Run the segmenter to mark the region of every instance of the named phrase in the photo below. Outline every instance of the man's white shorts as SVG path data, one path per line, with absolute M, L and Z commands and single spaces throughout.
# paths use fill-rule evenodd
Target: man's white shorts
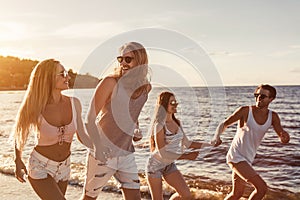
M 140 189 L 140 183 L 138 175 L 137 164 L 136 166 L 135 158 L 133 153 L 126 156 L 121 156 L 108 159 L 106 163 L 104 163 L 96 159 L 90 154 L 88 155 L 87 166 L 87 174 L 84 187 L 85 193 L 86 195 L 94 198 L 98 196 L 101 189 L 108 181 L 113 175 L 120 184 L 120 188 L 133 189 Z

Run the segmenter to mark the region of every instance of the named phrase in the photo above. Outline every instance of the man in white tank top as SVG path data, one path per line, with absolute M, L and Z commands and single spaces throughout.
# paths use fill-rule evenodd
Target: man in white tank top
M 135 129 L 138 129 L 138 118 L 151 90 L 151 86 L 148 75 L 148 56 L 145 48 L 140 44 L 136 42 L 130 42 L 123 45 L 119 50 L 120 56 L 117 57 L 118 65 L 114 74 L 108 75 L 101 80 L 96 88 L 87 113 L 86 122 L 86 129 L 93 143 L 93 147 L 88 154 L 87 165 L 87 173 L 84 188 L 84 193 L 82 199 L 86 200 L 97 199 L 102 187 L 110 180 L 112 176 L 119 182 L 122 192 L 124 200 L 137 200 L 141 199 L 140 190 L 140 184 L 137 165 L 135 161 L 133 142 L 142 138 L 137 136 Z
M 232 183 L 233 185 L 231 193 L 224 200 L 234 200 L 242 197 L 245 187 L 245 182 L 251 183 L 255 189 L 248 198 L 252 200 L 259 200 L 263 198 L 267 191 L 267 186 L 265 182 L 256 172 L 253 168 L 252 165 L 257 150 L 265 134 L 271 125 L 272 126 L 283 144 L 288 143 L 290 138 L 288 133 L 283 130 L 277 113 L 268 109 L 269 104 L 276 98 L 276 89 L 269 85 L 261 85 L 256 88 L 254 95 L 256 104 L 252 106 L 244 106 L 239 108 L 217 127 L 215 135 L 211 142 L 215 147 L 221 144 L 220 134 L 224 132 L 227 127 L 238 121 L 237 131 L 226 157 L 228 164 L 232 170 Z

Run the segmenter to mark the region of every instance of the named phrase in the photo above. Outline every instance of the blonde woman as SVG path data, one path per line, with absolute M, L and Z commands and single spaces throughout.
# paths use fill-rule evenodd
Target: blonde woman
M 177 111 L 177 106 L 178 104 L 173 93 L 169 92 L 162 92 L 158 97 L 153 120 L 150 131 L 151 135 L 150 140 L 150 148 L 151 154 L 147 162 L 146 171 L 147 179 L 150 189 L 151 195 L 153 200 L 163 200 L 162 182 L 162 178 L 177 192 L 173 194 L 170 199 L 191 199 L 191 194 L 189 188 L 184 179 L 181 173 L 177 168 L 175 161 L 178 160 L 195 160 L 200 152 L 198 151 L 184 153 L 184 148 L 199 149 L 206 146 L 211 146 L 211 144 L 192 141 L 188 139 L 183 131 L 180 121 L 176 118 L 175 114 Z
M 137 167 L 134 156 L 134 150 L 133 141 L 142 137 L 136 137 L 132 134 L 139 131 L 134 131 L 138 125 L 138 117 L 148 97 L 151 87 L 148 78 L 148 58 L 145 48 L 140 44 L 136 42 L 131 42 L 124 45 L 120 48 L 120 56 L 116 57 L 119 64 L 115 74 L 104 77 L 97 87 L 91 102 L 87 117 L 87 122 L 86 127 L 89 135 L 94 143 L 94 150 L 88 155 L 87 174 L 84 190 L 84 199 L 96 199 L 101 189 L 113 175 L 119 181 L 122 191 L 124 199 L 140 199 L 140 186 Z
M 81 141 L 90 147 L 88 136 L 84 132 L 83 123 L 81 117 L 81 105 L 78 99 L 65 96 L 60 93 L 68 88 L 68 83 L 69 79 L 68 73 L 60 62 L 53 59 L 49 59 L 41 62 L 36 65 L 31 74 L 29 84 L 17 116 L 14 135 L 15 141 L 15 162 L 16 166 L 15 173 L 16 178 L 21 182 L 25 182 L 23 174 L 28 174 L 28 179 L 33 189 L 41 199 L 54 199 L 58 200 L 63 199 L 67 188 L 68 181 L 70 174 L 70 149 L 74 133 L 80 134 Z M 34 131 L 36 135 L 36 144 L 29 158 L 28 169 L 22 160 L 22 151 L 29 135 L 30 131 Z

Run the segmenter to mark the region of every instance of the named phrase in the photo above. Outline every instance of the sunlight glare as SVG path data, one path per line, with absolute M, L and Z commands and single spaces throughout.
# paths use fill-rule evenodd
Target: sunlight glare
M 19 23 L 13 22 L 0 22 L 0 41 L 4 41 L 19 40 L 23 38 L 24 38 L 25 29 L 23 25 Z

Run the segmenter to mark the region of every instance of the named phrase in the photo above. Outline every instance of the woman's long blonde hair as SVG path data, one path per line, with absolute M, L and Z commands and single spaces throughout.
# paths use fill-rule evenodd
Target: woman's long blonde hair
M 31 128 L 35 130 L 39 130 L 39 118 L 47 103 L 51 97 L 53 89 L 55 88 L 56 80 L 57 66 L 60 62 L 53 59 L 47 59 L 37 64 L 31 73 L 29 84 L 27 89 L 22 103 L 17 114 L 14 135 L 16 146 L 19 150 L 22 150 L 26 142 Z

